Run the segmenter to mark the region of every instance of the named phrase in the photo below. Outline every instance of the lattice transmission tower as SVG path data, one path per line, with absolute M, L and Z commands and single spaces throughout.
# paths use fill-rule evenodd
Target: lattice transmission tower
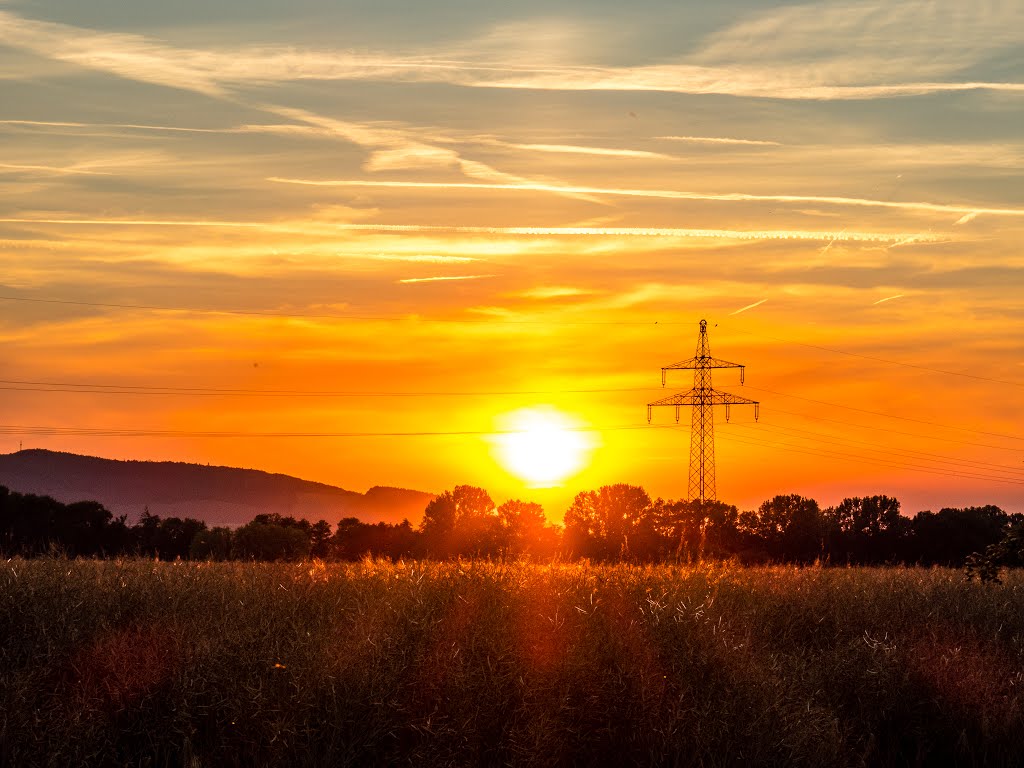
M 679 369 L 694 369 L 694 387 L 686 392 L 678 393 L 647 404 L 649 423 L 651 419 L 653 406 L 674 406 L 676 423 L 680 418 L 681 406 L 691 406 L 691 427 L 688 495 L 689 500 L 702 502 L 716 499 L 713 414 L 715 405 L 725 405 L 725 417 L 729 421 L 731 405 L 753 404 L 755 420 L 759 419 L 759 402 L 714 389 L 712 385 L 711 370 L 715 368 L 740 368 L 740 385 L 744 383 L 745 365 L 717 359 L 711 356 L 706 319 L 699 322 L 699 337 L 695 357 L 662 368 L 662 387 L 667 383 L 667 371 Z

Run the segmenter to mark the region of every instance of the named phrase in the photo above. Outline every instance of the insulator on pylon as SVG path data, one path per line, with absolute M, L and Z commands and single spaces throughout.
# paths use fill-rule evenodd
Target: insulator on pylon
M 680 406 L 677 404 L 675 407 L 675 421 L 678 423 L 680 419 Z
M 666 384 L 666 369 L 662 368 L 661 374 L 662 380 L 662 386 L 664 387 Z
M 745 366 L 740 366 L 740 382 L 742 386 L 745 382 Z
M 725 414 L 726 422 L 729 422 L 730 418 L 730 407 L 729 403 L 725 403 Z
M 652 408 L 649 404 L 647 407 L 647 417 L 648 423 L 650 423 L 652 419 Z
M 759 417 L 759 403 L 755 401 L 754 405 L 754 409 L 755 421 L 758 421 Z

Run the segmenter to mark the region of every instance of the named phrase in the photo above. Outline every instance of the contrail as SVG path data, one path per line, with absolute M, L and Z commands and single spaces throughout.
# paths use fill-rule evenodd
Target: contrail
M 18 172 L 18 171 L 24 171 L 75 175 L 96 175 L 109 176 L 114 174 L 98 171 L 94 171 L 72 167 L 64 167 L 40 165 L 32 165 L 0 163 L 0 172 L 7 170 Z
M 872 304 L 873 306 L 896 299 L 902 298 L 905 296 L 902 294 L 895 295 L 880 299 Z
M 555 184 L 525 183 L 438 182 L 416 181 L 384 181 L 347 179 L 335 180 L 318 180 L 281 177 L 266 177 L 269 182 L 319 187 L 350 187 L 436 189 L 468 189 L 506 191 L 544 192 L 562 194 L 598 195 L 698 201 L 799 203 L 815 203 L 831 205 L 886 208 L 902 210 L 965 214 L 974 213 L 1009 216 L 1024 216 L 1024 208 L 981 208 L 921 201 L 906 202 L 835 196 L 734 193 L 705 193 L 674 190 L 611 188 Z
M 496 275 L 490 274 L 484 275 L 472 275 L 450 276 L 436 276 L 420 278 L 407 278 L 398 280 L 397 283 L 408 284 L 447 281 L 457 281 L 490 278 L 496 277 Z
M 361 232 L 474 234 L 520 236 L 593 236 L 662 237 L 749 240 L 848 241 L 852 242 L 903 243 L 917 242 L 930 243 L 947 241 L 949 237 L 932 233 L 834 232 L 803 230 L 743 230 L 646 227 L 532 226 L 479 226 L 367 223 L 292 222 L 282 223 L 250 221 L 210 220 L 61 218 L 0 217 L 0 224 L 73 226 L 234 228 L 261 230 L 302 235 L 334 233 L 341 231 Z
M 728 314 L 732 315 L 736 315 L 759 306 L 767 301 L 767 299 L 763 299 L 761 300 L 741 308 Z
M 765 146 L 781 146 L 779 142 L 764 140 L 757 140 L 722 137 L 688 136 L 656 136 L 655 139 L 682 142 L 712 144 L 744 145 Z

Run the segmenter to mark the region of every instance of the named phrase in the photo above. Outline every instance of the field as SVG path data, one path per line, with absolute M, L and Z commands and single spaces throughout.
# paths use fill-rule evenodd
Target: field
M 1000 586 L 966 581 L 961 572 L 941 569 L 744 568 L 725 565 L 654 567 L 468 562 L 221 564 L 41 559 L 5 561 L 0 568 L 0 763 L 7 765 L 480 765 L 651 764 L 676 765 L 1024 765 L 1024 577 L 1011 573 Z

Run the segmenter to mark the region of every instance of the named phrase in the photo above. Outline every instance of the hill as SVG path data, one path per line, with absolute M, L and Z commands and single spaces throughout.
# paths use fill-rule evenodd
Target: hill
M 405 518 L 417 525 L 432 493 L 389 487 L 371 487 L 365 494 L 282 474 L 273 474 L 257 470 L 174 462 L 122 461 L 37 449 L 0 455 L 0 484 L 18 492 L 47 495 L 65 503 L 87 499 L 99 501 L 116 515 L 126 514 L 132 522 L 146 509 L 159 516 L 187 516 L 206 521 L 210 525 L 237 525 L 246 523 L 259 513 L 278 513 L 313 520 L 324 519 L 333 525 L 342 517 L 356 517 L 365 522 L 400 522 Z

